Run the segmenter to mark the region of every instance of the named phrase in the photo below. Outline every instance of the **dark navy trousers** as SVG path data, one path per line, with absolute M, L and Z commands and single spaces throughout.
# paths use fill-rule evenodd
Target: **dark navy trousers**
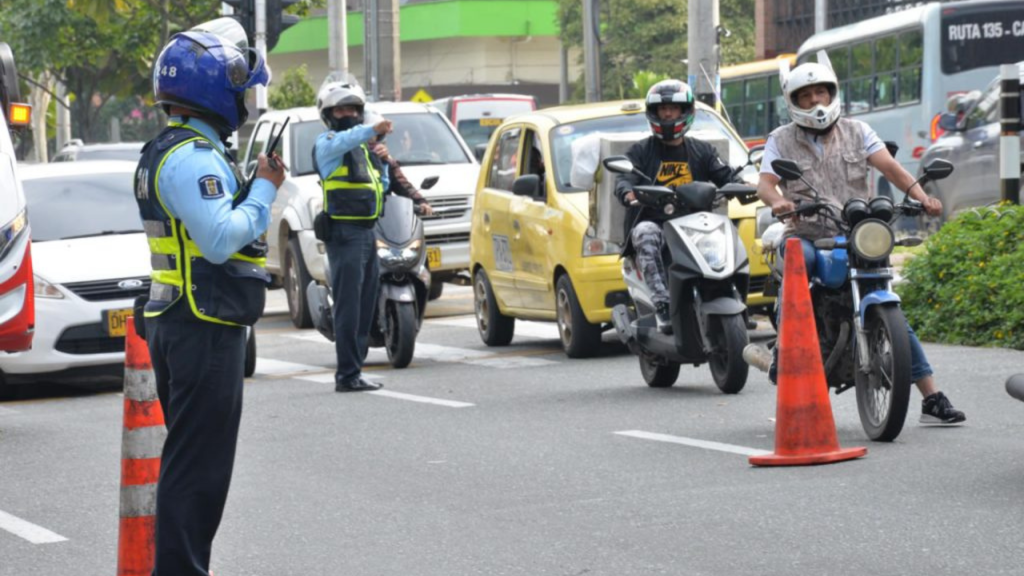
M 373 321 L 379 284 L 379 267 L 376 251 L 376 238 L 374 228 L 333 220 L 330 239 L 326 244 L 330 270 L 329 276 L 333 298 L 333 317 L 337 362 L 336 383 L 348 383 L 360 377 L 362 366 L 368 350 L 368 340 Z
M 242 408 L 246 328 L 194 320 L 185 301 L 180 301 L 159 317 L 146 320 L 147 338 L 159 395 L 168 432 L 162 455 L 156 507 L 156 555 L 153 576 L 208 576 L 212 543 L 221 520 L 231 480 Z

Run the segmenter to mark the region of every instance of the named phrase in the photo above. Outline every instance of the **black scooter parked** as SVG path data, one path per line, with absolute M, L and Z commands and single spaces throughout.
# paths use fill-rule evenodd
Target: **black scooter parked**
M 376 306 L 377 310 L 369 337 L 369 347 L 385 347 L 391 365 L 395 368 L 407 368 L 413 357 L 416 337 L 425 311 L 431 280 L 429 269 L 426 265 L 426 245 L 422 221 L 417 215 L 420 211 L 409 198 L 387 194 L 384 213 L 375 226 L 377 254 L 379 261 L 380 286 Z M 307 287 L 307 294 L 313 326 L 330 341 L 335 341 L 332 306 L 333 300 L 329 285 L 323 285 L 314 280 Z M 437 175 L 424 179 L 420 189 L 430 189 L 438 180 Z M 324 256 L 324 270 L 330 270 L 326 252 Z

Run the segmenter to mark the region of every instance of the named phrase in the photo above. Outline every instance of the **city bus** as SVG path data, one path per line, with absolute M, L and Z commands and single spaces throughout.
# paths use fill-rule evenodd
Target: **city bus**
M 918 173 L 919 160 L 929 145 L 939 136 L 938 117 L 944 111 L 951 96 L 985 88 L 998 71 L 999 65 L 1018 62 L 1024 53 L 1024 3 L 1017 0 L 978 0 L 968 2 L 930 3 L 815 34 L 801 45 L 797 54 L 797 62 L 816 61 L 818 50 L 825 50 L 840 82 L 844 116 L 861 120 L 870 125 L 883 141 L 893 141 L 901 147 L 897 158 L 912 175 Z M 871 182 L 877 193 L 894 196 L 888 182 L 875 171 Z M 902 199 L 902 192 L 895 192 L 896 200 Z
M 744 140 L 748 147 L 753 147 L 764 143 L 771 130 L 789 121 L 782 97 L 779 80 L 779 67 L 781 61 L 788 61 L 792 68 L 796 60 L 796 54 L 783 54 L 776 58 L 745 63 L 720 68 L 721 92 L 721 101 L 729 120 Z
M 6 43 L 0 42 L 0 352 L 20 352 L 31 348 L 35 325 L 33 269 L 31 259 L 30 232 L 24 192 L 17 176 L 17 160 L 11 135 L 28 128 L 32 109 L 21 101 L 19 82 L 12 52 Z

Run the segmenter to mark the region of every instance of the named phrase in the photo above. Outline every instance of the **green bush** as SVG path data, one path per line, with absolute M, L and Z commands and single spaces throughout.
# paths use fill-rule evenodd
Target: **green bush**
M 980 208 L 966 212 L 946 224 L 928 240 L 926 252 L 910 261 L 903 272 L 907 281 L 898 288 L 907 318 L 922 340 L 959 345 L 1007 347 L 1024 351 L 1024 206 L 1004 206 L 996 208 Z

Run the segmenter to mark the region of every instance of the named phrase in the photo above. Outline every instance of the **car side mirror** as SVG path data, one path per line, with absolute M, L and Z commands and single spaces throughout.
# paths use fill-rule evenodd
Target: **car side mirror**
M 425 190 L 432 188 L 439 180 L 439 176 L 434 175 L 424 178 L 419 187 L 419 188 Z
M 540 185 L 540 177 L 536 174 L 526 174 L 515 179 L 512 185 L 512 194 L 534 198 L 539 197 Z
M 474 155 L 478 162 L 482 162 L 486 153 L 487 145 L 486 143 L 482 143 L 476 145 L 473 150 Z
M 925 176 L 930 180 L 940 180 L 946 178 L 951 175 L 954 170 L 953 164 L 948 161 L 941 159 L 934 159 L 924 169 Z
M 885 141 L 884 144 L 887 150 L 894 159 L 899 150 L 899 146 L 896 142 L 892 141 Z
M 777 159 L 772 161 L 771 165 L 774 172 L 779 175 L 782 179 L 789 181 L 797 180 L 802 177 L 802 171 L 798 164 L 794 161 L 786 159 Z
M 604 159 L 602 163 L 607 170 L 615 173 L 626 174 L 634 172 L 634 167 L 631 161 L 625 156 L 611 156 Z

